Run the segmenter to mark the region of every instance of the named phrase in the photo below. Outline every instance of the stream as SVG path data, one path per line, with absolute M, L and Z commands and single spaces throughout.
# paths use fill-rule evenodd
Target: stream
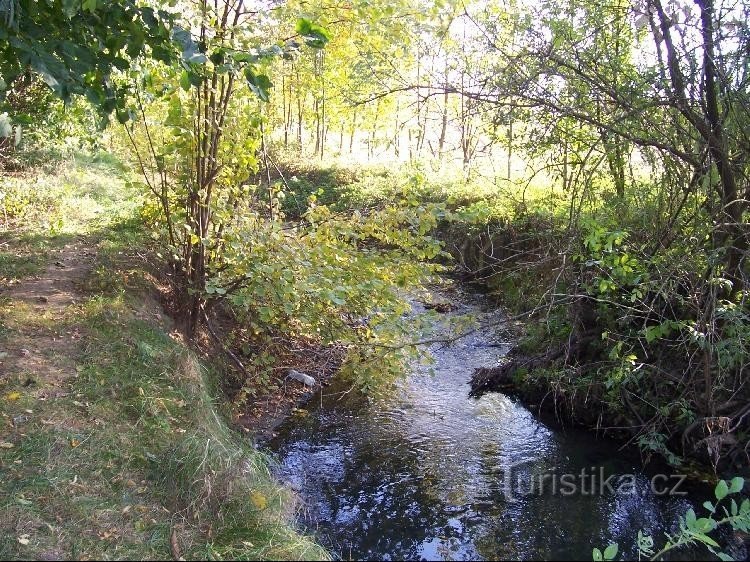
M 590 433 L 548 425 L 517 401 L 499 393 L 489 393 L 478 399 L 468 397 L 469 379 L 475 367 L 495 365 L 510 348 L 491 334 L 476 332 L 450 345 L 436 344 L 430 349 L 436 361 L 429 367 L 415 366 L 396 394 L 388 399 L 368 402 L 337 382 L 319 392 L 308 404 L 305 415 L 293 416 L 278 429 L 277 436 L 265 445 L 279 458 L 278 477 L 298 492 L 303 504 L 298 522 L 339 559 L 417 559 L 440 560 L 487 559 L 591 559 L 592 548 L 619 542 L 621 557 L 637 558 L 636 540 L 639 529 L 649 532 L 660 546 L 664 532 L 674 530 L 679 516 L 707 493 L 704 487 L 682 483 L 674 475 L 646 472 L 639 461 L 613 443 L 595 439 Z M 496 313 L 485 311 L 483 297 L 467 295 L 455 313 L 473 313 L 486 320 Z M 673 486 L 682 495 L 668 494 Z

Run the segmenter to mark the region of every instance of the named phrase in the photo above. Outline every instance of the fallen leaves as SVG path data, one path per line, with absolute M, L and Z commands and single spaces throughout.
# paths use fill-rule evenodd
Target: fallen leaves
M 29 544 L 30 540 L 30 536 L 27 534 L 23 534 L 17 537 L 17 541 L 24 546 Z
M 7 442 L 0 442 L 0 448 L 5 449 L 10 449 L 14 447 L 14 444 Z
M 14 392 L 10 392 L 5 395 L 5 399 L 8 401 L 16 401 L 21 398 L 21 393 L 16 391 L 12 391 Z
M 267 506 L 267 500 L 265 496 L 261 493 L 257 491 L 253 491 L 250 495 L 250 499 L 254 507 L 259 510 L 264 510 Z
M 119 533 L 117 528 L 113 527 L 108 530 L 99 531 L 97 534 L 100 540 L 108 540 L 115 539 L 119 538 Z

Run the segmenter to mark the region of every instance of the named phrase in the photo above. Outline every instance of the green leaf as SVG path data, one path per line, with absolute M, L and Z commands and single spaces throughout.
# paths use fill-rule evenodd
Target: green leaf
M 619 548 L 617 543 L 611 543 L 604 551 L 603 556 L 605 560 L 613 560 L 617 554 Z
M 728 495 L 729 491 L 729 487 L 726 481 L 720 480 L 715 489 L 715 496 L 718 501 L 720 501 Z
M 213 64 L 218 65 L 222 65 L 225 60 L 225 51 L 220 49 L 211 54 L 209 58 Z
M 712 532 L 716 527 L 716 523 L 713 519 L 709 518 L 700 518 L 695 521 L 693 527 L 702 533 Z
M 190 49 L 194 44 L 192 37 L 189 31 L 179 26 L 175 26 L 172 31 L 172 37 L 173 41 L 177 43 L 181 47 L 183 51 Z
M 199 52 L 194 50 L 190 50 L 192 51 L 187 51 L 183 52 L 183 60 L 189 63 L 194 64 L 200 64 L 204 63 L 208 60 L 205 54 Z
M 130 119 L 131 115 L 129 111 L 117 110 L 116 113 L 116 117 L 119 123 L 123 124 L 127 123 Z
M 728 562 L 733 562 L 734 558 L 731 556 L 723 552 L 717 552 L 716 555 L 721 561 Z
M 112 63 L 114 67 L 120 70 L 127 70 L 129 67 L 129 62 L 125 59 L 121 57 L 117 57 L 113 59 Z
M 296 29 L 297 33 L 302 36 L 308 46 L 315 48 L 322 48 L 327 44 L 330 39 L 330 34 L 326 29 L 304 18 L 301 18 L 297 20 Z
M 264 102 L 268 102 L 270 98 L 270 90 L 273 86 L 273 85 L 267 75 L 261 74 L 257 76 L 249 66 L 245 70 L 245 76 L 251 90 Z
M 744 483 L 744 478 L 738 476 L 733 478 L 730 483 L 729 490 L 729 494 L 734 494 L 740 492 L 744 487 L 745 481 Z
M 712 513 L 714 513 L 716 508 L 715 507 L 712 502 L 708 501 L 707 501 L 703 503 L 703 505 L 706 509 Z
M 715 547 L 717 548 L 721 546 L 714 540 L 704 533 L 696 532 L 690 534 L 695 539 L 711 547 Z
M 188 91 L 190 90 L 191 84 L 189 73 L 185 70 L 181 73 L 180 82 L 180 84 L 183 90 Z
M 602 562 L 603 558 L 602 552 L 598 548 L 594 548 L 593 550 L 592 557 L 593 561 L 598 562 Z

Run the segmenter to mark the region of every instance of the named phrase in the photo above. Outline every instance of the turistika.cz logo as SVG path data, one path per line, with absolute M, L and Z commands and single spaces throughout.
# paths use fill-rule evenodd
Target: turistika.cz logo
M 503 491 L 506 501 L 512 502 L 524 497 L 549 495 L 566 497 L 575 496 L 642 495 L 649 493 L 658 496 L 684 496 L 688 493 L 681 488 L 687 477 L 679 474 L 657 474 L 648 479 L 642 475 L 628 474 L 607 474 L 604 467 L 592 467 L 584 468 L 578 473 L 559 473 L 554 468 L 545 472 L 531 472 L 527 463 L 519 463 L 507 467 L 503 472 Z

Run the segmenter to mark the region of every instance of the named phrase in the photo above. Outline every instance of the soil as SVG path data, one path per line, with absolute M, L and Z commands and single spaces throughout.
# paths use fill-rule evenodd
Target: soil
M 7 355 L 0 362 L 0 378 L 18 376 L 25 378 L 22 384 L 29 388 L 28 392 L 42 401 L 67 396 L 69 392 L 68 382 L 77 376 L 74 365 L 74 356 L 78 341 L 81 337 L 81 328 L 65 321 L 69 306 L 79 303 L 84 297 L 80 287 L 92 269 L 96 252 L 90 241 L 82 236 L 74 242 L 70 242 L 56 252 L 52 252 L 46 270 L 40 275 L 12 285 L 0 292 L 11 309 L 20 304 L 30 307 L 40 321 L 49 327 L 28 327 L 16 334 L 7 343 L 5 351 Z

